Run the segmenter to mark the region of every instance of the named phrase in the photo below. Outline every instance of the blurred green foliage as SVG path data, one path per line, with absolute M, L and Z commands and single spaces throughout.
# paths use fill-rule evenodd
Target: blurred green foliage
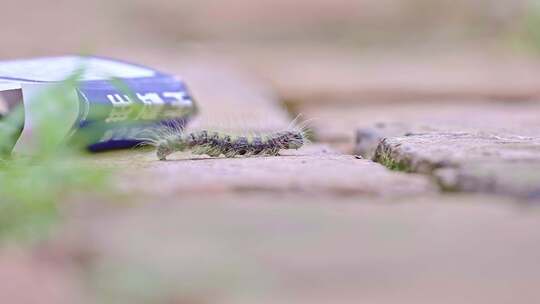
M 507 43 L 513 49 L 521 52 L 537 54 L 540 53 L 540 0 L 530 0 L 526 2 L 526 6 L 522 15 L 516 23 L 514 30 L 507 33 L 503 42 Z
M 531 0 L 528 7 L 527 14 L 524 21 L 524 29 L 523 33 L 525 42 L 532 47 L 537 51 L 540 51 L 540 1 L 536 0 Z
M 108 174 L 105 170 L 91 166 L 80 157 L 87 153 L 81 146 L 60 144 L 64 142 L 66 137 L 65 130 L 60 124 L 66 123 L 62 118 L 67 116 L 66 110 L 78 101 L 72 92 L 77 88 L 81 72 L 78 72 L 59 84 L 52 85 L 36 97 L 38 110 L 33 128 L 36 140 L 35 153 L 30 156 L 16 155 L 3 157 L 0 168 L 0 240 L 23 240 L 28 241 L 40 239 L 49 235 L 54 224 L 61 218 L 62 201 L 84 191 L 99 192 L 105 189 Z M 24 120 L 23 109 L 19 107 L 6 117 L 0 121 L 0 150 L 6 151 L 11 149 L 13 136 L 20 128 Z

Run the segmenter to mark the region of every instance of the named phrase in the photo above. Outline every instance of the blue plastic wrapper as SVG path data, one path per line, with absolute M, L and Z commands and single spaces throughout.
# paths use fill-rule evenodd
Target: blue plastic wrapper
M 71 91 L 73 104 L 68 106 L 62 118 L 65 122 L 66 140 L 76 139 L 86 141 L 91 152 L 132 147 L 140 143 L 146 131 L 151 131 L 164 125 L 180 128 L 196 113 L 196 105 L 185 83 L 178 77 L 160 72 L 150 68 L 117 60 L 95 57 L 64 56 L 8 61 L 0 61 L 0 116 L 5 115 L 18 105 L 23 104 L 25 118 L 21 133 L 14 147 L 15 152 L 32 153 L 34 119 L 39 109 L 34 103 L 40 102 L 38 95 L 49 87 L 62 81 L 79 70 L 82 71 L 77 87 Z

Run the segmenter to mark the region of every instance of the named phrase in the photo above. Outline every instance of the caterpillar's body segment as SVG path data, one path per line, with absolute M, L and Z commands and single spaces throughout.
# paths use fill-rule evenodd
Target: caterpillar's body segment
M 278 155 L 281 150 L 292 149 L 299 149 L 305 144 L 306 138 L 303 131 L 287 131 L 277 132 L 265 135 L 249 136 L 233 136 L 216 132 L 202 131 L 187 133 L 178 132 L 156 141 L 156 153 L 159 160 L 166 160 L 167 156 L 175 152 L 190 150 L 193 154 L 202 155 L 206 154 L 212 157 L 218 157 L 222 155 L 226 157 L 247 156 L 257 156 L 259 155 L 274 156 Z

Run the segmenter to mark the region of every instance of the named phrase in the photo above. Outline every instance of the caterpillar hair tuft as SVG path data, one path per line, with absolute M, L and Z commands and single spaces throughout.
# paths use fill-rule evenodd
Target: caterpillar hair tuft
M 171 154 L 176 152 L 189 151 L 194 154 L 199 155 L 207 155 L 211 157 L 218 157 L 223 156 L 228 158 L 239 157 L 262 156 L 278 156 L 281 150 L 299 149 L 309 141 L 306 135 L 306 128 L 297 126 L 293 127 L 289 126 L 288 130 L 264 134 L 246 135 L 234 135 L 222 132 L 206 130 L 202 130 L 190 132 L 186 132 L 178 128 L 166 128 L 151 139 L 147 139 L 145 143 L 150 144 L 156 147 L 156 155 L 158 159 L 164 161 Z

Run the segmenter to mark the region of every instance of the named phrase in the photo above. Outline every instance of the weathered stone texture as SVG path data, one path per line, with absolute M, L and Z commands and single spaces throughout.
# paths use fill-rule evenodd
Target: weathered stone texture
M 375 153 L 374 159 L 388 166 L 412 172 L 431 174 L 438 178 L 439 182 L 444 189 L 463 191 L 474 191 L 510 194 L 522 197 L 537 199 L 540 191 L 540 139 L 536 137 L 512 136 L 504 136 L 486 133 L 434 133 L 412 134 L 402 137 L 389 137 L 380 142 Z
M 119 186 L 127 192 L 133 191 L 167 197 L 195 195 L 203 193 L 252 192 L 300 192 L 308 195 L 321 194 L 347 195 L 395 196 L 431 193 L 436 189 L 426 177 L 389 171 L 381 165 L 371 161 L 337 153 L 326 147 L 313 145 L 295 152 L 289 151 L 278 157 L 260 157 L 227 159 L 219 158 L 194 157 L 186 153 L 173 155 L 169 161 L 162 162 L 157 160 L 154 152 L 142 153 L 121 153 L 103 156 L 99 162 L 108 164 L 117 168 L 123 168 L 118 180 Z

